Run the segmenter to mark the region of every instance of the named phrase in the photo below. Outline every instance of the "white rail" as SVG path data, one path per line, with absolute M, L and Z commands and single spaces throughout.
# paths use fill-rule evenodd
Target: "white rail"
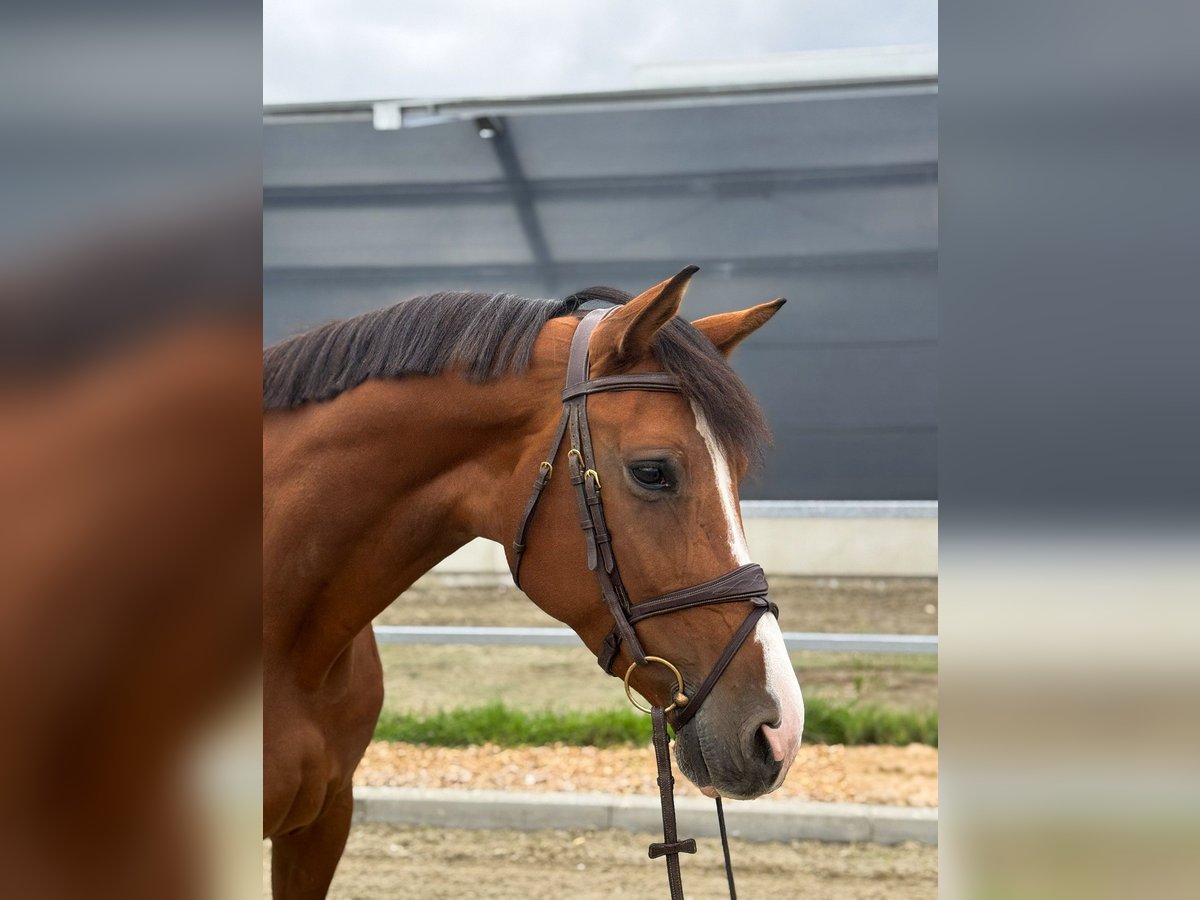
M 378 642 L 385 644 L 484 645 L 499 646 L 580 646 L 582 642 L 574 632 L 567 628 L 541 628 L 450 626 L 376 626 L 374 630 Z M 938 650 L 937 635 L 881 634 L 849 634 L 786 632 L 784 636 L 786 646 L 791 651 L 915 654 L 936 654 Z

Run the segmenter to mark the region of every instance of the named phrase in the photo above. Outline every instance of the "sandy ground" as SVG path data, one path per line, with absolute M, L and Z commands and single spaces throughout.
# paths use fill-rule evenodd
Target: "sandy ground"
M 503 748 L 490 745 L 462 748 L 425 747 L 407 744 L 378 742 L 370 746 L 354 777 L 357 785 L 494 790 L 601 792 L 653 796 L 657 793 L 653 755 L 648 747 L 591 748 L 559 746 Z M 920 744 L 907 747 L 814 745 L 803 747 L 784 784 L 763 802 L 781 798 L 833 802 L 853 802 L 928 807 L 938 805 L 938 750 Z M 684 778 L 677 778 L 677 794 L 699 796 L 699 791 Z
M 626 704 L 619 682 L 602 674 L 587 650 L 566 648 L 394 646 L 380 647 L 385 667 L 386 704 L 389 709 L 425 711 L 474 705 L 494 700 L 529 709 L 579 710 L 609 707 Z M 895 633 L 936 633 L 937 583 L 928 579 L 837 579 L 773 578 L 771 596 L 779 602 L 784 630 Z M 860 654 L 797 653 L 791 656 L 806 696 L 911 709 L 931 709 L 937 706 L 937 660 L 935 656 Z M 552 626 L 558 624 L 512 587 L 448 588 L 423 580 L 378 617 L 379 624 Z
M 656 837 L 616 831 L 529 832 L 448 830 L 365 825 L 354 828 L 329 895 L 334 900 L 366 900 L 370 898 L 490 898 L 544 900 L 548 898 L 652 898 L 668 896 L 664 862 L 648 860 L 645 847 Z M 732 851 L 739 895 L 748 898 L 820 897 L 824 900 L 911 900 L 937 897 L 937 848 L 909 844 L 893 846 L 803 843 L 759 844 L 734 840 Z M 721 850 L 716 839 L 700 839 L 698 853 L 682 859 L 684 887 L 688 898 L 726 897 Z M 264 898 L 269 896 L 269 850 L 264 843 Z

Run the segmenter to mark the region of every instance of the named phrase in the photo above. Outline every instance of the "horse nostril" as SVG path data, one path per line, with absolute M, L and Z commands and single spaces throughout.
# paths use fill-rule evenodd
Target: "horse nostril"
M 780 721 L 762 724 L 757 734 L 765 745 L 766 755 L 775 762 L 782 762 L 786 759 L 789 749 L 787 739 L 782 730 Z
M 775 754 L 769 737 L 768 726 L 761 724 L 750 733 L 747 748 L 747 759 L 758 766 L 766 765 L 769 769 L 775 765 Z

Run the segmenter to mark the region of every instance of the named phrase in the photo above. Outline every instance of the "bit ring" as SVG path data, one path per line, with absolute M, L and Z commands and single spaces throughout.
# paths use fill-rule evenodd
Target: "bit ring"
M 686 705 L 690 699 L 683 692 L 683 678 L 677 667 L 664 658 L 649 655 L 644 658 L 647 663 L 658 663 L 669 669 L 675 679 L 676 688 L 674 696 L 674 702 L 664 708 L 664 713 L 668 713 L 677 708 Z M 639 664 L 635 661 L 629 667 L 624 677 L 625 692 L 632 705 L 640 711 L 649 714 L 652 707 L 642 705 L 634 698 L 630 682 L 630 677 Z

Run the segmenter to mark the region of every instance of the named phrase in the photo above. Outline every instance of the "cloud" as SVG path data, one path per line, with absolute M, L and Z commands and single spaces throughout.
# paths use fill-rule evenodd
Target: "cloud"
M 502 4 L 480 0 L 422 0 L 401 4 L 385 0 L 266 0 L 264 7 L 264 103 L 388 97 L 407 98 L 567 92 L 629 87 L 632 70 L 639 64 L 745 58 L 826 48 L 937 43 L 937 0 L 760 0 L 752 4 L 731 4 L 714 0 L 650 4 L 625 0 L 568 4 L 546 0 L 514 0 Z

